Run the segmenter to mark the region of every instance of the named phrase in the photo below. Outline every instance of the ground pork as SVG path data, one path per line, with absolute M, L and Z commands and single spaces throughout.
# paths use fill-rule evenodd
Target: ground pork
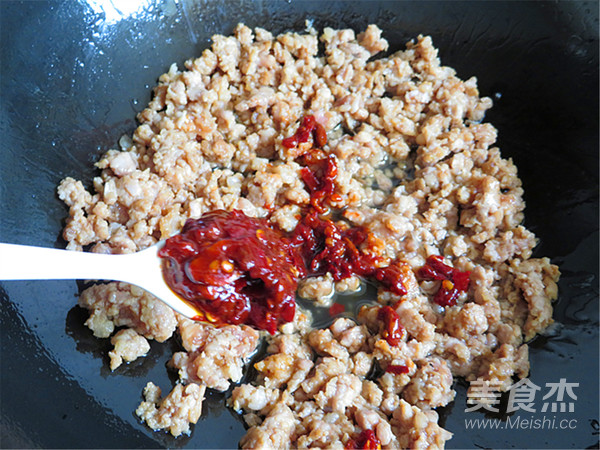
M 94 285 L 82 292 L 79 298 L 79 305 L 89 310 L 90 315 L 85 324 L 92 330 L 95 336 L 102 338 L 109 337 L 117 326 L 126 326 L 132 328 L 139 334 L 148 339 L 154 339 L 161 343 L 171 337 L 176 328 L 177 323 L 174 311 L 158 299 L 140 288 L 126 283 L 118 282 Z
M 403 398 L 412 404 L 426 408 L 431 407 L 433 408 L 447 404 L 454 399 L 455 393 L 452 388 L 453 378 L 450 369 L 444 360 L 437 358 L 427 358 L 418 369 L 402 393 Z
M 271 410 L 261 425 L 251 428 L 248 432 L 242 439 L 240 443 L 241 447 L 252 449 L 258 448 L 273 449 L 285 449 L 290 448 L 291 438 L 295 428 L 295 419 L 292 412 L 289 407 L 281 403 L 277 403 Z
M 132 329 L 123 329 L 116 333 L 111 339 L 111 344 L 115 347 L 108 353 L 110 360 L 110 367 L 113 371 L 122 364 L 123 360 L 128 363 L 142 356 L 145 356 L 150 349 L 150 346 L 147 340 L 142 336 L 138 334 Z
M 259 333 L 254 329 L 244 325 L 240 326 L 232 325 L 217 328 L 209 324 L 194 322 L 188 319 L 180 318 L 179 323 L 179 329 L 185 351 L 175 353 L 169 363 L 170 368 L 177 369 L 182 381 L 200 383 L 217 390 L 224 391 L 228 389 L 231 382 L 238 382 L 243 374 L 242 370 L 244 365 L 252 356 L 258 344 Z
M 151 428 L 156 431 L 166 429 L 174 436 L 190 433 L 190 424 L 195 424 L 200 417 L 202 409 L 202 403 L 206 387 L 194 383 L 184 386 L 178 383 L 166 397 L 161 399 L 161 389 L 153 383 L 149 382 L 144 389 L 144 401 L 140 404 L 136 410 L 136 414 Z

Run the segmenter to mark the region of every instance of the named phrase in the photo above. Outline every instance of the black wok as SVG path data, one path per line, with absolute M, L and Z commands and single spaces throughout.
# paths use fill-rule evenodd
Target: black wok
M 574 421 L 568 429 L 466 430 L 465 419 L 488 417 L 480 413 L 465 413 L 465 384 L 457 383 L 457 400 L 440 412 L 442 425 L 455 433 L 448 448 L 583 448 L 598 445 L 598 2 L 355 2 L 170 0 L 165 2 L 82 0 L 58 2 L 0 1 L 1 26 L 0 193 L 0 241 L 62 248 L 61 230 L 67 210 L 54 194 L 57 183 L 66 176 L 91 181 L 94 161 L 124 133 L 135 129 L 134 116 L 150 98 L 150 88 L 169 65 L 200 54 L 213 33 L 230 33 L 238 21 L 276 31 L 303 30 L 305 19 L 312 19 L 317 30 L 325 26 L 363 28 L 371 22 L 379 25 L 395 50 L 420 33 L 432 35 L 444 64 L 456 68 L 461 79 L 478 76 L 481 94 L 494 97 L 495 105 L 486 118 L 499 129 L 499 147 L 516 162 L 525 187 L 526 224 L 541 240 L 535 256 L 549 256 L 561 267 L 560 293 L 555 312 L 557 325 L 531 343 L 531 381 L 539 386 L 562 379 L 578 384 L 574 412 L 554 415 Z M 202 418 L 190 436 L 177 439 L 148 430 L 133 414 L 148 379 L 168 390 L 172 384 L 164 365 L 177 344 L 153 345 L 148 357 L 110 373 L 105 355 L 110 343 L 96 338 L 82 325 L 87 313 L 74 306 L 79 287 L 75 281 L 37 282 L 0 282 L 1 310 L 0 434 L 2 447 L 89 448 L 180 447 L 235 448 L 245 429 L 239 417 L 224 407 L 224 395 L 209 393 Z

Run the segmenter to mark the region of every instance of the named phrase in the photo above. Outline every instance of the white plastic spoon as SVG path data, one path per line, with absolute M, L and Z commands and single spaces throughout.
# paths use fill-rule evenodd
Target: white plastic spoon
M 197 311 L 173 292 L 164 280 L 161 267 L 161 259 L 158 255 L 162 242 L 137 253 L 119 255 L 101 254 L 10 244 L 0 243 L 0 280 L 44 280 L 75 279 L 110 280 L 127 282 L 140 287 L 154 295 L 175 310 L 189 318 L 199 315 Z

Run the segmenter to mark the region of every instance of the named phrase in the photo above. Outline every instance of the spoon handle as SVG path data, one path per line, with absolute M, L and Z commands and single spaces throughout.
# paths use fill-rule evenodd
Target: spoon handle
M 11 244 L 0 243 L 0 280 L 57 280 L 61 279 L 106 280 L 121 281 L 136 285 L 151 293 L 178 312 L 190 318 L 198 317 L 198 311 L 184 301 L 173 292 L 165 282 L 162 274 L 161 261 L 158 255 L 159 245 L 155 245 L 136 253 L 119 255 L 91 253 Z
M 26 280 L 59 279 L 100 279 L 124 281 L 129 281 L 127 277 L 133 254 L 127 255 L 114 255 L 100 254 L 12 244 L 0 243 L 0 280 Z

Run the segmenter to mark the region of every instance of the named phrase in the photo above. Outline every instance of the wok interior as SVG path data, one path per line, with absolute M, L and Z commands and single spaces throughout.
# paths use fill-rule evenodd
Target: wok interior
M 598 377 L 597 301 L 598 249 L 598 58 L 597 7 L 594 3 L 456 2 L 257 2 L 235 1 L 139 3 L 120 11 L 104 1 L 56 3 L 47 2 L 1 3 L 2 61 L 2 122 L 0 240 L 13 243 L 62 247 L 61 230 L 67 211 L 55 194 L 56 185 L 65 175 L 90 181 L 94 174 L 93 164 L 103 152 L 116 146 L 120 136 L 135 129 L 135 114 L 144 107 L 158 76 L 175 63 L 200 54 L 214 32 L 229 34 L 239 21 L 275 32 L 303 29 L 308 18 L 318 30 L 325 26 L 363 30 L 369 22 L 378 24 L 394 50 L 402 49 L 406 41 L 421 33 L 431 35 L 444 65 L 454 67 L 462 79 L 477 75 L 481 94 L 493 97 L 495 105 L 485 118 L 499 129 L 498 144 L 504 155 L 513 158 L 525 187 L 526 223 L 541 239 L 537 254 L 552 256 L 563 272 L 555 317 L 560 326 L 548 337 L 540 337 L 532 344 L 530 380 L 543 386 L 560 366 L 560 375 L 581 383 L 578 418 L 597 419 Z M 167 388 L 171 382 L 163 367 L 171 352 L 168 346 L 154 345 L 149 357 L 111 375 L 104 360 L 109 343 L 96 340 L 82 324 L 86 314 L 73 306 L 79 288 L 75 282 L 8 282 L 0 284 L 2 349 L 2 445 L 6 447 L 136 447 L 145 446 L 236 447 L 244 427 L 238 417 L 223 408 L 224 395 L 210 394 L 204 405 L 205 413 L 189 438 L 174 439 L 145 429 L 131 413 L 148 378 Z M 505 434 L 500 431 L 464 432 L 465 388 L 460 386 L 454 405 L 444 409 L 440 423 L 456 433 L 448 447 L 496 446 L 545 446 L 535 431 Z M 547 436 L 548 445 L 586 447 L 595 442 L 592 427 L 582 419 L 577 432 Z

